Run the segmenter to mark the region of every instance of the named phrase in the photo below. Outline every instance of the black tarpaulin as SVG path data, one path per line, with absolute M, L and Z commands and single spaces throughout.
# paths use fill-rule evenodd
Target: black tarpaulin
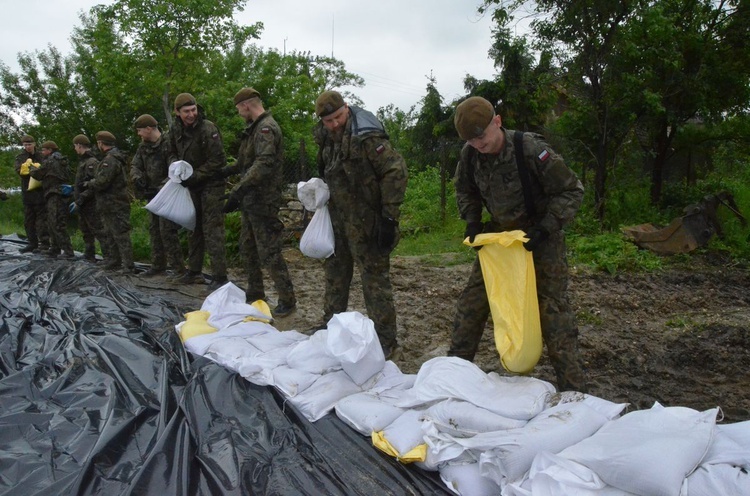
M 257 386 L 204 358 L 196 358 L 186 353 L 173 328 L 184 312 L 196 309 L 194 300 L 142 292 L 87 263 L 51 260 L 39 254 L 18 254 L 19 241 L 0 238 L 0 434 L 0 494 L 91 494 L 176 495 L 189 494 L 361 495 L 450 494 L 436 474 L 405 466 L 376 450 L 367 439 L 330 414 L 315 423 L 308 422 L 272 388 Z

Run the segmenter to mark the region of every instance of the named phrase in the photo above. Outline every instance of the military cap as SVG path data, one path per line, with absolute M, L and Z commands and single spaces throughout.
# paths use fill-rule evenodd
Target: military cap
M 345 103 L 341 94 L 335 91 L 329 90 L 323 92 L 317 99 L 315 105 L 315 111 L 318 116 L 322 118 L 333 113 L 345 105 Z
M 101 131 L 96 134 L 96 141 L 101 142 L 107 145 L 112 145 L 112 146 L 116 144 L 116 140 L 115 136 L 111 133 L 107 131 Z
M 133 126 L 137 129 L 149 127 L 157 127 L 158 123 L 154 117 L 148 114 L 143 114 L 136 119 Z
M 75 136 L 73 140 L 73 144 L 76 144 L 90 146 L 90 141 L 87 136 L 80 134 Z
M 35 143 L 35 138 L 32 136 L 28 134 L 25 134 L 21 139 L 21 143 Z
M 174 106 L 175 110 L 179 110 L 182 107 L 188 105 L 196 105 L 196 100 L 191 94 L 187 93 L 181 93 L 175 98 L 175 102 Z
M 53 141 L 46 141 L 42 143 L 41 148 L 45 148 L 53 150 L 58 150 L 58 148 L 57 144 Z
M 487 127 L 495 116 L 495 112 L 491 103 L 484 98 L 475 96 L 467 99 L 457 106 L 454 119 L 454 125 L 460 137 L 467 141 L 482 135 Z
M 260 95 L 258 91 L 250 87 L 246 87 L 237 92 L 234 97 L 234 104 L 236 105 L 244 101 L 248 100 L 252 98 L 260 98 Z

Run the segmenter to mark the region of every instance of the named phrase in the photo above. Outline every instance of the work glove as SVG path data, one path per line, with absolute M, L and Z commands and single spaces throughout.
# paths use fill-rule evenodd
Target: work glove
M 483 227 L 484 227 L 482 222 L 470 222 L 467 223 L 464 235 L 464 238 L 468 237 L 470 244 L 474 242 L 476 235 L 483 233 Z M 482 247 L 482 246 L 478 246 L 473 248 L 478 252 Z
M 147 181 L 143 178 L 138 178 L 133 181 L 133 183 L 137 190 L 142 191 L 146 190 L 148 186 Z
M 526 236 L 529 240 L 523 245 L 526 250 L 532 252 L 540 246 L 550 235 L 549 231 L 542 226 L 533 226 L 526 231 Z
M 225 214 L 233 212 L 239 210 L 241 203 L 241 199 L 239 195 L 232 193 L 234 194 L 224 195 L 219 199 L 226 200 L 226 202 L 222 209 Z
M 395 247 L 397 236 L 398 223 L 395 219 L 384 217 L 380 221 L 378 232 L 378 247 L 383 251 L 391 252 Z
M 61 192 L 64 197 L 66 197 L 72 195 L 74 190 L 72 185 L 67 184 L 63 184 L 61 187 Z
M 223 168 L 222 168 L 220 172 L 220 177 L 223 178 L 227 178 L 240 172 L 238 168 L 235 166 L 228 166 Z
M 180 184 L 184 187 L 189 188 L 197 185 L 198 183 L 194 175 L 191 175 L 191 176 L 183 180 Z
M 72 214 L 77 214 L 80 207 L 78 203 L 77 202 L 73 202 L 69 204 L 69 214 L 74 215 Z

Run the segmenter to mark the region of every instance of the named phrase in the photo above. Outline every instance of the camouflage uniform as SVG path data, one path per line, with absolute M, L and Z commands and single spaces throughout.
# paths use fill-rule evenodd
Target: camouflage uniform
M 583 188 L 575 174 L 538 134 L 525 133 L 523 143 L 525 162 L 530 172 L 533 197 L 537 214 L 533 219 L 527 215 L 523 190 L 518 172 L 513 139 L 513 131 L 502 129 L 505 134 L 505 145 L 498 156 L 480 153 L 467 143 L 463 148 L 454 181 L 460 215 L 467 222 L 481 222 L 483 205 L 491 215 L 491 221 L 485 224 L 484 232 L 498 232 L 521 229 L 525 231 L 533 225 L 542 225 L 551 235 L 533 251 L 542 333 L 551 362 L 556 372 L 559 390 L 586 391 L 586 379 L 578 347 L 578 330 L 568 297 L 568 269 L 563 227 L 573 219 L 582 202 Z M 458 301 L 451 346 L 449 354 L 472 360 L 476 352 L 490 311 L 480 265 L 478 259 L 474 263 L 469 280 Z
M 155 196 L 168 179 L 170 144 L 166 136 L 162 134 L 156 142 L 141 142 L 132 160 L 130 174 L 137 195 L 149 201 Z M 169 268 L 177 272 L 184 271 L 183 254 L 179 239 L 179 225 L 165 218 L 149 213 L 150 219 L 149 233 L 150 237 L 152 270 L 157 271 L 166 269 L 168 264 Z
M 74 198 L 78 207 L 79 225 L 85 245 L 84 259 L 95 260 L 96 248 L 96 239 L 98 239 L 105 257 L 109 255 L 111 243 L 111 238 L 103 228 L 96 206 L 96 199 L 93 190 L 83 184 L 94 179 L 96 169 L 99 163 L 98 159 L 91 150 L 86 150 L 79 158 L 79 163 L 74 186 Z
M 368 315 L 373 321 L 384 350 L 393 350 L 397 343 L 396 313 L 390 276 L 390 251 L 385 252 L 378 247 L 378 232 L 382 219 L 398 219 L 406 188 L 408 175 L 405 161 L 392 147 L 382 126 L 370 112 L 351 106 L 342 141 L 338 144 L 328 137 L 321 125 L 314 133 L 319 143 L 318 166 L 329 187 L 330 193 L 329 208 L 335 235 L 335 254 L 325 260 L 326 283 L 324 307 L 324 317 L 327 321 L 333 315 L 347 310 L 354 261 L 358 265 L 361 274 L 364 297 Z
M 24 226 L 30 247 L 35 248 L 40 245 L 48 249 L 49 241 L 47 222 L 46 204 L 43 190 L 40 188 L 29 191 L 28 188 L 30 175 L 20 175 L 21 168 L 21 165 L 30 159 L 32 163 L 36 163 L 41 164 L 44 160 L 44 156 L 38 148 L 33 155 L 24 150 L 15 157 L 15 170 L 20 176 L 21 182 L 22 201 L 24 206 Z
M 170 152 L 170 163 L 181 159 L 191 164 L 193 172 L 189 189 L 196 211 L 196 225 L 188 240 L 188 270 L 199 274 L 202 270 L 204 255 L 207 250 L 211 260 L 212 276 L 214 280 L 226 280 L 225 229 L 222 197 L 225 191 L 226 181 L 221 172 L 226 162 L 221 135 L 216 125 L 205 118 L 203 108 L 198 104 L 198 118 L 193 126 L 186 127 L 178 116 L 169 132 Z
M 114 146 L 107 151 L 103 159 L 97 166 L 94 179 L 86 183 L 86 188 L 93 191 L 96 199 L 96 206 L 103 229 L 107 234 L 111 241 L 109 262 L 110 269 L 122 262 L 123 268 L 130 270 L 134 265 L 132 243 L 130 237 L 131 226 L 130 221 L 130 199 L 127 186 L 126 165 L 127 160 L 125 154 Z
M 281 129 L 267 110 L 248 125 L 244 132 L 238 155 L 236 166 L 237 171 L 243 174 L 238 184 L 233 188 L 232 194 L 241 194 L 242 230 L 240 248 L 248 278 L 246 291 L 247 301 L 265 299 L 265 294 L 261 267 L 267 268 L 275 285 L 280 306 L 294 307 L 296 302 L 293 286 L 286 263 L 282 254 L 282 235 L 284 226 L 279 219 L 279 210 L 281 205 L 283 140 Z
M 50 245 L 49 254 L 57 256 L 61 249 L 67 257 L 75 255 L 67 228 L 68 210 L 66 201 L 62 194 L 61 186 L 69 181 L 69 170 L 68 159 L 57 150 L 44 159 L 39 168 L 31 167 L 30 174 L 33 178 L 42 182 L 42 187 L 46 204 L 47 222 L 50 238 Z

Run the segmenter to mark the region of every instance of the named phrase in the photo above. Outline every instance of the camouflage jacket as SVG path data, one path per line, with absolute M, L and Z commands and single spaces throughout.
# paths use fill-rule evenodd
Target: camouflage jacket
M 131 162 L 130 177 L 138 194 L 150 200 L 165 183 L 168 177 L 170 149 L 170 143 L 167 135 L 162 134 L 156 142 L 141 142 Z
M 364 230 L 372 230 L 378 225 L 381 218 L 399 219 L 408 179 L 407 167 L 401 155 L 393 149 L 381 124 L 373 114 L 350 105 L 350 114 L 341 143 L 334 143 L 326 134 L 323 128 L 317 128 L 314 133 L 316 139 L 319 143 L 318 166 L 329 188 L 332 208 L 337 209 L 344 217 L 349 225 L 361 225 Z
M 468 144 L 463 147 L 454 180 L 459 213 L 466 222 L 478 222 L 482 220 L 483 206 L 489 212 L 494 230 L 502 231 L 520 229 L 524 230 L 533 225 L 541 225 L 552 233 L 560 230 L 573 219 L 582 202 L 584 190 L 575 173 L 564 163 L 563 158 L 552 150 L 541 135 L 524 133 L 523 144 L 524 162 L 530 172 L 532 196 L 536 210 L 536 218 L 530 218 L 526 210 L 523 188 L 519 176 L 513 139 L 514 131 L 503 129 L 505 136 L 505 144 L 499 155 L 481 154 Z
M 106 208 L 114 208 L 125 204 L 129 205 L 130 201 L 128 190 L 126 171 L 127 162 L 125 154 L 120 150 L 116 148 L 112 148 L 106 152 L 102 161 L 97 165 L 94 179 L 88 182 L 87 187 L 95 192 L 95 196 L 97 200 L 97 208 L 101 207 Z
M 202 107 L 198 106 L 199 112 L 198 117 L 194 125 L 190 127 L 185 127 L 181 119 L 177 117 L 169 133 L 170 152 L 169 157 L 169 163 L 179 160 L 184 160 L 192 166 L 195 185 L 190 187 L 199 189 L 208 186 L 218 186 L 226 184 L 220 170 L 226 165 L 226 158 L 220 133 L 216 125 L 212 122 L 205 119 Z
M 266 111 L 248 125 L 244 131 L 235 167 L 242 176 L 237 185 L 233 188 L 232 192 L 241 192 L 246 198 L 250 196 L 252 202 L 261 201 L 281 202 L 281 188 L 283 180 L 283 138 L 281 129 L 270 113 Z
M 30 159 L 32 163 L 36 163 L 40 164 L 44 161 L 44 157 L 40 150 L 36 150 L 34 154 L 30 154 L 24 150 L 15 157 L 14 167 L 16 172 L 21 176 L 21 187 L 23 203 L 28 204 L 39 204 L 44 203 L 44 194 L 41 188 L 36 190 L 28 191 L 28 186 L 30 178 L 30 175 L 20 175 L 21 171 L 21 165 Z
M 97 167 L 99 163 L 98 159 L 91 150 L 87 150 L 84 154 L 80 155 L 78 169 L 76 175 L 74 189 L 74 197 L 79 206 L 94 199 L 94 191 L 90 188 L 83 186 L 83 184 L 94 179 Z
M 30 167 L 30 176 L 42 182 L 42 187 L 45 198 L 54 195 L 62 195 L 61 186 L 69 181 L 69 163 L 67 158 L 57 150 L 44 159 L 39 168 Z

